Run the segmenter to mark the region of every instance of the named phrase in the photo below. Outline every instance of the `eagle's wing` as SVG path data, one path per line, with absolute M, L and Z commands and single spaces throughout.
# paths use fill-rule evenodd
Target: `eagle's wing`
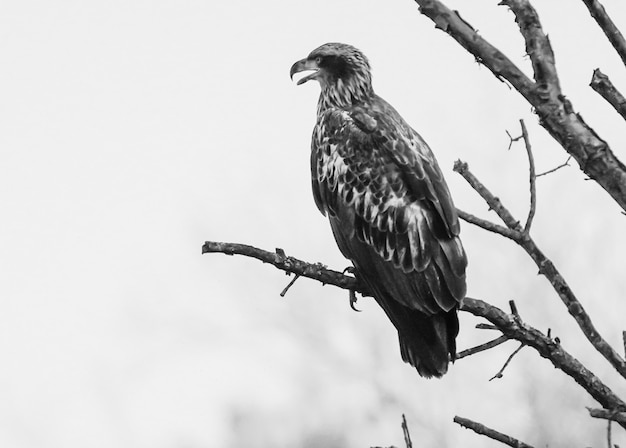
M 379 102 L 373 108 L 329 112 L 319 135 L 314 135 L 312 157 L 314 197 L 320 210 L 339 220 L 341 228 L 335 231 L 335 236 L 344 254 L 358 265 L 366 262 L 356 258 L 345 242 L 354 238 L 370 247 L 385 263 L 386 267 L 376 269 L 382 281 L 390 285 L 397 285 L 392 293 L 393 298 L 406 306 L 431 314 L 456 308 L 465 295 L 465 271 L 467 260 L 459 238 L 459 226 L 458 217 L 442 174 L 430 149 L 420 136 L 410 128 L 392 107 L 379 98 Z

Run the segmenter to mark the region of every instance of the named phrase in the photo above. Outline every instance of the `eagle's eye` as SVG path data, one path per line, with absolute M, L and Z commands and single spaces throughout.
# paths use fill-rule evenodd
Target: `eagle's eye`
M 317 56 L 319 57 L 316 57 L 315 61 L 318 66 L 320 65 L 322 61 L 322 57 L 321 56 Z

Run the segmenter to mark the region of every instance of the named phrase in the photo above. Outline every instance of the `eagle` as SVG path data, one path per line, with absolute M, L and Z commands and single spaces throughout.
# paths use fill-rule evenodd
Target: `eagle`
M 327 216 L 335 239 L 342 254 L 353 263 L 355 277 L 363 283 L 397 329 L 402 359 L 414 367 L 422 377 L 443 377 L 456 354 L 456 339 L 459 329 L 457 312 L 466 292 L 466 275 L 467 257 L 459 237 L 459 219 L 448 188 L 434 155 L 422 137 L 412 129 L 391 105 L 373 92 L 370 63 L 361 51 L 351 45 L 340 43 L 327 43 L 315 49 L 305 58 L 294 63 L 290 70 L 290 76 L 303 71 L 312 71 L 297 81 L 297 86 L 314 79 L 321 87 L 311 145 L 311 173 L 314 200 L 321 213 Z

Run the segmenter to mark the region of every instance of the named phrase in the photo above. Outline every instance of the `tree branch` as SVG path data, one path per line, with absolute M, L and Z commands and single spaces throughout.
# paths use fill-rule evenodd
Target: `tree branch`
M 595 92 L 599 93 L 626 121 L 626 98 L 617 90 L 608 77 L 599 70 L 601 69 L 595 69 L 592 78 L 590 85 Z
M 524 121 L 520 118 L 520 123 L 522 131 L 522 135 L 529 162 L 529 180 L 530 202 L 529 210 L 524 229 L 525 234 L 529 232 L 536 212 L 536 175 L 535 164 L 529 137 Z
M 512 437 L 485 426 L 484 424 L 478 423 L 466 418 L 455 416 L 453 421 L 461 426 L 472 430 L 478 434 L 484 435 L 492 439 L 514 448 L 533 448 L 532 446 L 522 442 Z
M 504 371 L 511 361 L 516 354 L 519 353 L 524 346 L 523 342 L 507 359 L 505 363 L 501 369 L 491 378 L 490 377 L 489 381 L 496 379 L 502 378 Z
M 551 98 L 556 99 L 561 95 L 561 90 L 556 70 L 554 53 L 548 38 L 544 33 L 537 13 L 528 0 L 503 0 L 498 4 L 508 6 L 515 15 L 515 20 L 518 24 L 521 33 L 525 41 L 526 47 L 526 52 L 530 58 L 533 69 L 536 86 L 537 94 L 547 99 Z
M 606 12 L 602 4 L 597 0 L 583 0 L 583 2 L 587 7 L 591 15 L 598 24 L 618 54 L 624 64 L 626 65 L 626 41 L 620 31 Z
M 459 209 L 456 210 L 460 218 L 467 222 L 482 228 L 488 231 L 499 234 L 505 237 L 516 241 L 520 236 L 519 232 L 507 228 L 477 217 L 469 213 Z
M 582 387 L 603 407 L 609 409 L 617 409 L 626 411 L 626 404 L 605 385 L 589 370 L 561 347 L 559 343 L 549 338 L 538 330 L 520 321 L 515 316 L 506 313 L 498 308 L 483 301 L 466 297 L 461 306 L 461 310 L 486 319 L 494 325 L 506 336 L 532 347 L 543 357 L 551 361 L 553 365 L 575 380 Z M 251 257 L 273 265 L 278 269 L 339 287 L 343 289 L 360 292 L 364 296 L 370 295 L 366 288 L 353 277 L 345 275 L 338 271 L 330 270 L 318 263 L 312 264 L 287 256 L 283 253 L 268 252 L 248 245 L 232 243 L 206 241 L 202 248 L 202 253 L 223 253 L 227 255 L 232 255 L 236 254 Z
M 523 231 L 519 223 L 499 199 L 494 196 L 471 172 L 466 162 L 456 161 L 453 170 L 459 172 L 487 203 L 501 218 L 510 229 L 516 232 L 516 236 L 512 239 L 527 252 L 539 269 L 539 273 L 546 277 L 561 300 L 566 306 L 569 313 L 575 320 L 583 333 L 598 352 L 602 354 L 621 375 L 626 379 L 626 362 L 609 344 L 598 332 L 586 311 L 552 261 L 545 256 L 527 232 Z
M 499 50 L 479 35 L 472 26 L 462 19 L 457 12 L 451 10 L 438 0 L 415 0 L 419 7 L 420 12 L 430 18 L 437 27 L 451 36 L 499 79 L 508 81 L 533 107 L 540 119 L 540 123 L 567 152 L 572 155 L 586 175 L 594 180 L 611 195 L 621 208 L 626 211 L 626 167 L 610 149 L 607 143 L 600 138 L 592 128 L 587 125 L 579 114 L 575 113 L 571 103 L 561 92 L 553 65 L 553 54 L 547 38 L 543 32 L 533 8 L 527 0 L 509 0 L 505 2 L 515 13 L 527 46 L 535 74 L 535 83 L 531 80 L 509 59 Z
M 483 199 L 487 202 L 489 209 L 494 211 L 499 216 L 509 229 L 513 231 L 511 239 L 518 240 L 521 236 L 523 230 L 520 224 L 502 204 L 499 198 L 495 197 L 470 171 L 467 163 L 460 160 L 458 160 L 454 163 L 453 170 L 461 175 Z

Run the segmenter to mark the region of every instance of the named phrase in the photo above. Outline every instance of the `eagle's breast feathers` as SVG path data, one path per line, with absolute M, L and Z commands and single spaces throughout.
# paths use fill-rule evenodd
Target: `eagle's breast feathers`
M 402 302 L 423 312 L 432 313 L 449 310 L 458 305 L 465 293 L 465 275 L 466 259 L 458 236 L 459 228 L 458 218 L 442 175 L 428 146 L 420 136 L 406 124 L 393 108 L 378 97 L 373 97 L 374 105 L 364 104 L 349 110 L 329 109 L 321 111 L 313 134 L 311 160 L 313 191 L 315 200 L 320 211 L 332 218 L 341 215 L 345 238 L 354 238 L 372 248 L 381 258 L 406 274 L 416 272 L 429 274 L 430 283 L 438 291 L 446 287 L 450 293 L 442 292 L 424 305 L 418 300 L 402 298 Z M 358 263 L 353 254 L 339 243 L 345 256 Z

